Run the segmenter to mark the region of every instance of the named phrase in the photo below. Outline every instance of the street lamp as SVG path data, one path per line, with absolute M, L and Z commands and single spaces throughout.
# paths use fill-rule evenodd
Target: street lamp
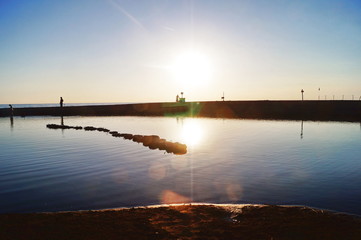
M 318 89 L 319 93 L 318 96 L 318 100 L 320 100 L 320 88 Z

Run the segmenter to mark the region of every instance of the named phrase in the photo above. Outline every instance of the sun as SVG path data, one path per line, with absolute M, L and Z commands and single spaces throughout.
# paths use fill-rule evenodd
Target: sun
M 170 68 L 175 80 L 183 87 L 191 87 L 198 86 L 207 85 L 211 79 L 212 75 L 212 69 L 210 60 L 208 56 L 198 51 L 191 50 L 193 51 L 188 51 L 181 54 L 176 57 L 173 63 Z

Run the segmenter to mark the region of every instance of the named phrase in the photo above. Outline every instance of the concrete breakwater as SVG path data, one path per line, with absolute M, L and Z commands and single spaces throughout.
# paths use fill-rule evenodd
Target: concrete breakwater
M 123 138 L 127 140 L 131 140 L 138 143 L 142 143 L 146 147 L 152 150 L 158 149 L 166 151 L 168 153 L 172 153 L 178 155 L 182 155 L 187 153 L 187 146 L 184 144 L 176 142 L 171 142 L 161 138 L 156 135 L 135 135 L 127 133 L 120 133 L 116 131 L 111 131 L 105 128 L 98 128 L 91 126 L 82 127 L 80 126 L 73 126 L 53 124 L 47 124 L 47 128 L 52 129 L 70 129 L 90 131 L 96 131 L 108 133 L 112 136 L 115 137 Z
M 335 101 L 331 100 L 329 101 L 222 101 L 204 102 L 168 103 L 150 103 L 136 104 L 89 106 L 49 107 L 39 108 L 15 108 L 13 112 L 13 116 L 106 116 L 170 116 L 232 118 L 265 119 L 305 120 L 326 121 L 346 121 L 361 122 L 361 101 Z M 0 109 L 0 117 L 4 117 L 12 115 L 10 109 Z

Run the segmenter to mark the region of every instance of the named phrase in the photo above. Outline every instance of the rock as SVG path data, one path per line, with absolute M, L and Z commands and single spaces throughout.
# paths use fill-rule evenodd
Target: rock
M 131 140 L 133 139 L 133 135 L 131 134 L 121 134 L 124 139 Z
M 138 142 L 139 143 L 143 141 L 144 136 L 140 135 L 134 135 L 132 140 L 135 142 Z
M 47 126 L 46 124 L 47 128 L 52 129 L 57 129 L 58 127 L 58 125 L 54 124 L 47 124 Z
M 156 135 L 147 135 L 149 136 L 144 136 L 143 141 L 143 145 L 148 147 L 154 144 L 158 141 L 159 141 L 160 137 Z
M 96 130 L 100 132 L 108 132 L 114 137 L 123 137 L 124 139 L 131 140 L 138 143 L 143 143 L 144 146 L 148 147 L 153 150 L 155 149 L 164 150 L 168 153 L 172 153 L 178 155 L 187 154 L 187 145 L 176 142 L 175 143 L 167 141 L 166 139 L 162 139 L 156 135 L 135 135 L 127 133 L 119 133 L 116 131 L 111 131 L 105 128 L 96 128 L 92 126 L 80 127 L 82 126 L 72 126 L 52 124 L 46 124 L 47 128 L 52 129 L 73 129 L 78 130 L 83 129 L 86 131 L 94 131 Z
M 98 128 L 95 130 L 102 132 L 109 132 L 110 130 L 103 128 Z
M 161 150 L 165 150 L 166 148 L 167 141 L 164 139 L 159 139 L 158 144 L 157 142 L 158 146 L 158 149 Z
M 87 131 L 94 131 L 98 129 L 96 128 L 91 126 L 88 126 L 84 127 L 84 130 Z
M 173 153 L 177 155 L 182 155 L 187 153 L 187 146 L 184 144 L 179 143 L 177 142 L 175 143 L 171 142 L 167 142 L 166 147 L 166 149 L 164 149 L 168 152 L 166 153 Z
M 120 133 L 116 132 L 115 132 L 111 134 L 113 137 L 122 137 Z
M 73 128 L 73 127 L 65 125 L 50 124 L 48 124 L 47 127 L 51 129 L 69 129 Z

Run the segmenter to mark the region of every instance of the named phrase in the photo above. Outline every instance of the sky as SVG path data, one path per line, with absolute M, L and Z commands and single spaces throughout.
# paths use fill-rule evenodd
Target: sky
M 160 102 L 174 101 L 182 91 L 187 101 L 220 101 L 224 93 L 225 100 L 300 100 L 303 88 L 305 100 L 329 99 L 360 99 L 361 92 L 361 1 L 349 0 L 222 0 L 53 0 L 0 0 L 0 104 L 57 103 L 61 95 L 67 103 L 123 102 Z

